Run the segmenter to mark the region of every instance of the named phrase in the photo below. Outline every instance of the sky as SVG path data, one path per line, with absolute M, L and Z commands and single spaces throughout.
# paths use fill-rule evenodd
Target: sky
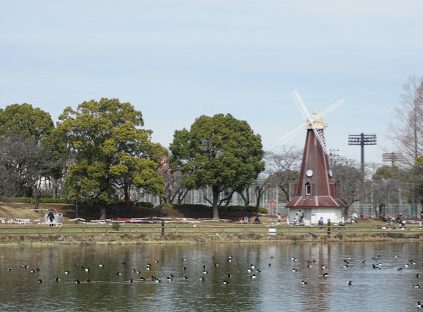
M 360 147 L 347 145 L 348 134 L 377 134 L 378 145 L 366 147 L 366 161 L 377 164 L 382 163 L 382 153 L 398 151 L 390 139 L 392 124 L 396 121 L 394 108 L 398 106 L 403 87 L 410 75 L 422 76 L 423 60 L 423 1 L 419 0 L 292 1 L 260 0 L 122 0 L 118 1 L 96 0 L 48 1 L 0 0 L 0 109 L 15 103 L 29 103 L 50 113 L 55 122 L 66 106 L 76 108 L 82 101 L 107 97 L 131 103 L 142 112 L 146 128 L 153 131 L 152 140 L 168 147 L 173 139 L 174 131 L 190 127 L 198 116 L 230 113 L 237 119 L 246 120 L 255 132 L 261 135 L 265 150 L 280 151 L 283 145 L 304 148 L 305 129 L 285 142 L 279 141 L 283 136 L 305 122 L 290 94 L 297 88 L 310 112 L 322 111 L 340 97 L 346 103 L 325 117 L 326 127 L 325 134 L 328 148 L 339 149 L 342 156 L 359 161 Z

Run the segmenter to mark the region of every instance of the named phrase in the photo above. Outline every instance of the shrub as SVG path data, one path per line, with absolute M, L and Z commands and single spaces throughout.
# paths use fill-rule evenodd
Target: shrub
M 122 225 L 118 222 L 112 222 L 111 225 L 112 230 L 117 231 L 119 231 L 121 226 Z
M 169 203 L 166 203 L 162 205 L 162 208 L 173 209 L 174 207 L 174 205 Z
M 40 203 L 66 203 L 66 200 L 62 198 L 43 197 L 42 196 L 39 200 Z
M 154 208 L 154 204 L 150 202 L 137 202 L 136 205 L 137 208 Z

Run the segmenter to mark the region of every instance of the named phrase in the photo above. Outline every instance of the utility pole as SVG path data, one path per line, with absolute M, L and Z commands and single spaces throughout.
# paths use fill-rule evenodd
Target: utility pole
M 348 145 L 360 145 L 361 147 L 361 174 L 362 182 L 366 181 L 365 180 L 364 165 L 365 164 L 364 159 L 364 146 L 369 145 L 376 145 L 376 135 L 374 134 L 366 134 L 362 133 L 358 135 L 349 135 L 348 140 Z

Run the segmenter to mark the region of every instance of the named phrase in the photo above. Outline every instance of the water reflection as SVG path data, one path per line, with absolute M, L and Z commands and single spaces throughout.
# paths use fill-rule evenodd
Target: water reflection
M 315 244 L 311 243 L 283 244 L 270 244 L 162 245 L 130 246 L 104 246 L 2 247 L 0 258 L 0 311 L 121 311 L 157 310 L 188 311 L 275 311 L 398 311 L 411 311 L 416 308 L 415 304 L 423 297 L 422 289 L 415 287 L 420 281 L 415 275 L 423 270 L 421 243 L 357 243 Z

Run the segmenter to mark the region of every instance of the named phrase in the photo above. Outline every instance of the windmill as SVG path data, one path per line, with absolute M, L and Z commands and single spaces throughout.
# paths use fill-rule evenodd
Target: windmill
M 292 94 L 292 98 L 300 110 L 303 116 L 307 120 L 306 125 L 307 131 L 299 179 L 296 185 L 294 197 L 285 205 L 289 209 L 288 218 L 292 221 L 295 217 L 299 222 L 301 218 L 306 225 L 318 223 L 319 219 L 323 218 L 323 220 L 337 223 L 341 221 L 343 204 L 340 200 L 336 198 L 336 185 L 329 164 L 329 154 L 324 137 L 324 130 L 325 126 L 322 117 L 315 113 L 310 114 L 303 102 L 298 91 L 294 90 Z M 340 106 L 344 100 L 338 100 L 336 106 Z
M 292 98 L 295 104 L 296 103 L 299 110 L 301 114 L 306 121 L 306 122 L 297 127 L 283 136 L 278 140 L 278 144 L 272 149 L 275 149 L 279 145 L 283 143 L 308 126 L 311 118 L 312 118 L 314 122 L 318 122 L 319 117 L 321 119 L 326 115 L 332 112 L 344 104 L 344 99 L 340 98 L 338 99 L 328 107 L 322 111 L 318 113 L 313 113 L 311 117 L 309 112 L 305 106 L 303 101 L 298 91 L 299 90 L 294 90 L 291 95 Z

